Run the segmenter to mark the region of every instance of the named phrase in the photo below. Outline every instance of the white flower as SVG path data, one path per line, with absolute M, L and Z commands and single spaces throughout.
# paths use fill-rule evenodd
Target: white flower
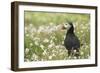
M 81 32 L 82 33 L 83 33 L 82 29 Z
M 34 45 L 32 44 L 34 43 L 30 43 L 30 46 Z
M 52 56 L 56 56 L 53 52 Z
M 54 47 L 58 48 L 64 48 L 64 46 L 60 45 L 58 45 Z
M 46 55 L 47 54 L 46 50 L 44 50 L 43 55 Z
M 86 27 L 85 26 L 82 27 L 85 31 Z
M 73 58 L 76 59 L 78 58 L 74 56 Z
M 39 28 L 37 32 L 38 33 L 42 32 L 44 29 L 44 27 L 42 26 L 40 27 Z
M 44 59 L 41 59 L 41 61 L 44 61 Z
M 72 51 L 75 53 L 78 51 L 74 50 Z
M 35 53 L 32 55 L 32 59 L 37 60 L 38 58 L 38 57 Z
M 61 52 L 60 55 L 63 55 L 65 53 Z
M 55 51 L 57 50 L 52 50 L 53 53 L 57 52 Z
M 34 24 L 29 24 L 30 27 L 34 26 L 32 25 Z
M 50 43 L 54 43 L 53 40 L 50 40 Z
M 51 39 L 56 39 L 55 36 L 51 36 Z
M 83 53 L 85 52 L 80 52 L 81 55 L 85 54 Z
M 40 45 L 41 49 L 44 50 L 44 46 L 42 45 Z
M 26 55 L 29 51 L 29 48 L 26 48 L 25 51 Z
M 54 43 L 53 43 L 49 45 L 48 48 L 52 48 L 54 45 Z
M 29 28 L 25 27 L 25 31 L 29 30 L 27 29 Z
M 52 22 L 49 23 L 52 27 L 53 23 Z
M 62 44 L 64 44 L 64 41 L 62 41 Z
M 26 62 L 30 62 L 30 60 L 29 59 L 25 59 Z
M 68 59 L 71 59 L 71 56 L 69 56 Z
M 27 38 L 29 35 L 30 34 L 26 34 Z
M 54 47 L 58 48 L 61 46 L 58 45 Z
M 37 31 L 36 28 L 33 28 L 29 30 L 31 31 L 29 32 L 33 33 Z
M 49 59 L 52 59 L 52 56 L 49 56 Z
M 67 36 L 63 36 L 64 40 L 66 37 Z
M 44 39 L 43 43 L 44 42 L 46 43 L 50 41 L 48 39 Z
M 37 41 L 41 39 L 37 37 L 36 37 L 33 37 L 35 38 L 33 39 Z
M 34 41 L 35 45 L 39 45 L 39 44 L 36 40 L 35 43 Z

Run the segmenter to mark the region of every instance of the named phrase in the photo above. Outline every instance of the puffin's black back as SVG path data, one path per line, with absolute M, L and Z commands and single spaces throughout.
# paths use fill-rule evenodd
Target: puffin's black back
M 67 32 L 66 35 L 64 42 L 64 46 L 65 46 L 67 50 L 78 49 L 80 48 L 80 42 L 78 38 L 75 34 L 74 32 L 74 28 L 72 23 L 69 23 L 71 26 Z
M 79 49 L 80 47 L 80 43 L 77 37 L 77 36 L 74 35 L 76 34 L 68 34 L 65 39 L 64 42 L 64 46 L 65 44 L 66 49 L 70 50 L 73 49 Z

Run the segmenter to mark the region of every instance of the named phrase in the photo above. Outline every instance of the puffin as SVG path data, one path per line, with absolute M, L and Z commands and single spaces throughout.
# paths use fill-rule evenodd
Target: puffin
M 68 52 L 68 57 L 71 56 L 76 56 L 74 57 L 79 58 L 79 53 L 80 45 L 80 41 L 78 37 L 77 36 L 74 31 L 74 27 L 72 22 L 67 22 L 69 23 L 64 24 L 63 29 L 68 29 L 66 30 L 67 32 L 65 35 L 64 41 L 64 45 L 66 49 Z

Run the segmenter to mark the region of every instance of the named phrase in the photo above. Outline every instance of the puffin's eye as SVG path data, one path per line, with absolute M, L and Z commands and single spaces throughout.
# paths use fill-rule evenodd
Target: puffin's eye
M 67 28 L 67 24 L 64 24 L 64 27 Z

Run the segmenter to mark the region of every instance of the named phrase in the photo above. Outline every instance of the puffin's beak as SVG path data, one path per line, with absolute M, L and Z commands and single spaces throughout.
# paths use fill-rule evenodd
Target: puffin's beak
M 62 26 L 62 30 L 66 29 L 66 27 L 64 26 Z
M 62 30 L 63 30 L 67 29 L 67 25 L 65 24 L 62 25 Z

